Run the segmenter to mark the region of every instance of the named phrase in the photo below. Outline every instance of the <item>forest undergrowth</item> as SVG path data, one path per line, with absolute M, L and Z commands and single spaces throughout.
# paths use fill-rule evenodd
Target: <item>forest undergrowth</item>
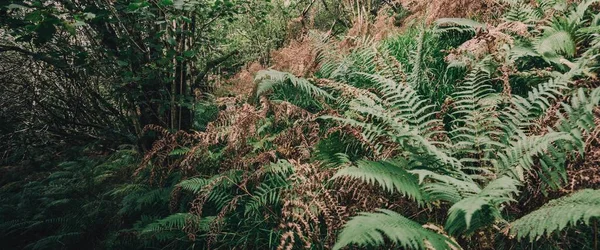
M 38 68 L 28 74 L 36 85 L 20 85 L 20 76 L 6 73 L 2 79 L 19 87 L 10 91 L 29 93 L 19 97 L 3 96 L 2 118 L 32 127 L 30 135 L 5 132 L 0 166 L 0 249 L 19 249 L 599 249 L 600 189 L 600 1 L 535 0 L 435 1 L 269 1 L 269 8 L 236 1 L 221 1 L 194 9 L 192 1 L 124 1 L 122 18 L 149 18 L 148 27 L 167 28 L 136 37 L 109 18 L 117 42 L 128 48 L 85 53 L 91 69 L 75 68 L 59 73 L 61 58 L 50 49 L 73 56 L 55 46 L 64 41 L 56 37 L 40 43 L 40 27 L 22 26 L 22 22 L 36 22 L 40 26 L 54 15 L 40 5 L 16 2 L 1 8 L 12 17 L 2 18 L 0 33 L 31 31 L 33 41 L 23 41 L 24 34 L 0 40 L 0 54 L 10 55 L 0 61 L 3 70 L 25 61 L 54 65 L 49 73 Z M 96 16 L 82 17 L 80 27 L 92 37 L 84 42 L 103 42 L 111 36 L 100 36 L 102 8 L 98 7 Z M 220 28 L 207 28 L 208 38 L 193 37 L 194 23 L 203 18 Z M 67 88 L 50 80 L 78 82 L 96 75 L 98 80 L 85 87 Z M 8 47 L 9 42 L 24 47 L 30 42 L 36 46 L 31 55 Z M 33 99 L 33 104 L 19 98 L 37 97 L 46 90 L 51 100 Z M 151 20 L 163 14 L 173 18 L 165 23 Z M 210 41 L 206 48 L 191 50 L 204 39 Z M 41 14 L 20 16 L 37 7 Z M 70 69 L 82 54 L 67 60 Z M 37 112 L 48 115 L 36 122 Z M 151 53 L 173 57 L 163 60 Z M 109 72 L 124 70 L 117 78 Z

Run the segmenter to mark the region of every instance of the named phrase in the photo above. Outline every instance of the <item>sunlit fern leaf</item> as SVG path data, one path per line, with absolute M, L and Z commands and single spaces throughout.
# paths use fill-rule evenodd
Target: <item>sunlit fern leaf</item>
M 294 171 L 294 167 L 290 162 L 286 160 L 281 159 L 274 163 L 271 163 L 262 167 L 263 171 L 270 173 L 283 175 L 287 175 L 293 173 Z
M 333 249 L 338 250 L 351 245 L 357 245 L 363 247 L 372 246 L 381 246 L 385 244 L 385 238 L 405 249 L 461 249 L 458 245 L 445 235 L 439 234 L 424 228 L 419 224 L 395 212 L 384 209 L 379 209 L 377 213 L 361 213 L 357 216 L 352 218 L 343 228 Z
M 573 57 L 576 52 L 576 43 L 573 37 L 568 32 L 564 31 L 557 31 L 546 35 L 542 37 L 542 38 L 535 42 L 535 48 L 538 54 L 539 54 L 546 60 L 553 63 L 561 65 L 562 63 L 560 60 L 563 56 L 567 58 Z
M 582 222 L 588 226 L 591 221 L 600 219 L 600 190 L 584 189 L 568 196 L 562 197 L 551 201 L 534 211 L 511 223 L 510 228 L 510 233 L 519 239 L 528 238 L 532 243 L 544 235 L 549 235 L 553 233 L 564 229 L 569 226 L 574 226 Z
M 299 90 L 304 92 L 312 97 L 323 97 L 331 99 L 333 98 L 329 93 L 323 90 L 312 83 L 306 79 L 297 77 L 292 74 L 269 69 L 270 70 L 262 70 L 257 73 L 255 80 L 258 83 L 255 95 L 257 97 L 272 89 L 277 85 L 290 84 Z
M 178 230 L 182 230 L 186 225 L 190 225 L 195 228 L 199 231 L 209 231 L 211 222 L 216 218 L 214 217 L 200 217 L 196 215 L 188 213 L 176 213 L 164 218 L 157 220 L 154 222 L 147 225 L 141 232 L 143 234 L 149 234 L 158 232 L 163 231 Z
M 474 32 L 478 29 L 487 29 L 487 25 L 478 22 L 470 19 L 460 18 L 442 18 L 435 21 L 438 28 L 438 32 L 442 32 L 452 30 L 456 30 L 462 32 L 468 31 L 469 32 Z
M 382 161 L 378 162 L 368 161 L 358 161 L 355 166 L 343 168 L 336 173 L 332 178 L 349 177 L 359 179 L 370 184 L 376 184 L 388 192 L 397 192 L 407 196 L 412 199 L 421 202 L 422 198 L 418 183 L 417 177 L 410 173 L 405 169 L 407 164 L 406 162 L 397 160 L 398 161 Z
M 518 192 L 519 182 L 509 177 L 502 177 L 491 182 L 477 194 L 459 201 L 449 209 L 445 228 L 451 234 L 469 234 L 482 227 L 488 226 L 501 217 L 498 206 L 504 203 L 514 201 L 514 197 Z
M 420 184 L 422 185 L 422 189 L 425 196 L 428 200 L 428 202 L 439 201 L 437 200 L 447 201 L 453 204 L 465 198 L 470 197 L 480 192 L 481 190 L 477 184 L 466 175 L 458 171 L 455 173 L 440 174 L 427 170 L 411 170 L 410 172 L 418 175 Z

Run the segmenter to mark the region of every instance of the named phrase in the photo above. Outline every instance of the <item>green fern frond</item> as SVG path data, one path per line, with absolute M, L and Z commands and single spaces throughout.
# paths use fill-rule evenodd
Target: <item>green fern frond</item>
M 407 85 L 400 88 L 397 84 L 376 75 L 364 75 L 374 79 L 385 88 L 390 87 L 390 88 L 399 89 L 388 96 L 383 97 L 384 101 L 389 107 L 377 103 L 372 99 L 361 96 L 354 99 L 350 104 L 350 109 L 367 116 L 368 122 L 357 121 L 353 119 L 335 118 L 328 116 L 321 117 L 328 119 L 333 119 L 354 127 L 360 127 L 365 138 L 369 142 L 373 145 L 380 144 L 379 138 L 387 138 L 402 145 L 406 145 L 407 149 L 413 148 L 414 154 L 427 154 L 433 157 L 441 163 L 456 167 L 461 164 L 457 160 L 449 156 L 437 146 L 443 143 L 428 140 L 432 135 L 442 133 L 438 129 L 434 129 L 438 121 L 434 119 L 429 120 L 432 115 L 426 113 L 432 106 L 423 105 L 425 101 L 420 99 Z
M 182 156 L 188 153 L 192 149 L 185 147 L 183 148 L 177 148 L 173 150 L 169 153 L 169 156 Z
M 430 137 L 436 130 L 432 128 L 442 122 L 435 119 L 435 115 L 434 106 L 425 104 L 429 101 L 422 97 L 409 85 L 396 82 L 392 80 L 378 75 L 368 74 L 361 74 L 376 83 L 381 93 L 384 93 L 381 98 L 383 103 L 393 109 L 391 115 L 400 120 L 405 122 L 416 129 L 419 133 L 425 137 Z M 367 103 L 367 105 L 372 105 L 371 103 Z M 436 131 L 440 134 L 442 131 Z
M 327 92 L 318 87 L 306 79 L 297 77 L 289 73 L 268 69 L 270 70 L 263 70 L 258 72 L 254 80 L 258 83 L 255 95 L 257 97 L 272 89 L 277 85 L 290 84 L 299 90 L 313 97 L 324 97 L 330 99 L 334 98 Z
M 426 30 L 422 29 L 417 38 L 416 50 L 411 51 L 411 56 L 412 70 L 408 76 L 407 80 L 413 88 L 417 89 L 421 88 L 421 83 L 423 79 L 424 70 L 423 59 L 423 48 L 425 40 L 426 35 Z
M 262 167 L 262 170 L 268 173 L 270 173 L 282 175 L 287 175 L 291 174 L 295 171 L 294 169 L 294 165 L 292 165 L 289 161 L 281 159 L 274 163 L 271 163 Z
M 281 192 L 290 188 L 291 184 L 279 175 L 276 175 L 261 183 L 253 194 L 250 200 L 246 203 L 244 212 L 245 216 L 252 214 L 254 215 L 259 214 L 263 211 L 260 211 L 265 207 L 271 205 L 279 204 L 281 200 Z
M 148 186 L 144 184 L 127 184 L 122 186 L 121 186 L 112 190 L 108 192 L 109 195 L 114 196 L 122 196 L 127 195 L 133 193 L 144 191 L 148 189 Z
M 357 216 L 352 218 L 343 228 L 333 249 L 338 250 L 350 245 L 367 246 L 380 246 L 385 244 L 384 235 L 393 243 L 407 249 L 461 249 L 458 245 L 445 235 L 439 234 L 424 228 L 419 224 L 399 214 L 389 210 L 383 209 L 379 209 L 377 213 L 361 213 Z
M 358 121 L 351 119 L 325 115 L 320 117 L 319 119 L 330 120 L 346 125 L 357 128 L 361 128 L 361 132 L 360 134 L 361 138 L 360 143 L 363 148 L 368 151 L 374 151 L 375 154 L 379 155 L 383 147 L 380 143 L 376 143 L 377 141 L 385 139 L 387 137 L 387 133 L 382 125 L 376 125 L 372 123 Z
M 475 33 L 476 29 L 487 29 L 487 25 L 478 22 L 470 19 L 460 18 L 442 18 L 435 21 L 438 28 L 438 32 L 445 32 L 451 30 L 455 30 L 461 32 L 466 32 L 466 31 Z
M 511 99 L 511 105 L 505 108 L 502 112 L 502 119 L 505 123 L 504 127 L 506 135 L 512 136 L 516 133 L 522 134 L 526 132 L 528 128 L 534 124 L 531 122 L 538 118 L 545 113 L 550 106 L 569 89 L 567 82 L 563 79 L 567 76 L 561 76 L 540 84 L 536 87 L 529 91 L 527 97 L 522 97 L 515 94 Z
M 481 192 L 481 190 L 477 184 L 468 176 L 460 172 L 454 173 L 440 174 L 427 170 L 411 170 L 410 172 L 419 175 L 419 182 L 422 186 L 422 189 L 429 202 L 441 200 L 450 202 L 452 204 L 456 203 L 463 199 L 474 195 Z
M 188 213 L 176 213 L 164 218 L 157 220 L 152 223 L 147 225 L 141 232 L 143 234 L 147 234 L 154 233 L 162 231 L 181 230 L 187 225 L 192 225 L 200 231 L 209 231 L 211 222 L 216 218 L 214 217 L 200 217 L 196 215 Z
M 501 217 L 498 206 L 503 203 L 514 201 L 514 197 L 518 192 L 519 182 L 509 177 L 502 177 L 491 182 L 477 194 L 462 200 L 453 205 L 449 210 L 445 228 L 451 234 L 469 234 L 482 227 L 488 226 Z
M 458 91 L 453 94 L 454 106 L 452 114 L 455 118 L 452 130 L 450 133 L 452 141 L 454 142 L 454 154 L 460 156 L 461 162 L 464 164 L 484 165 L 494 157 L 490 156 L 505 145 L 499 143 L 497 138 L 501 135 L 501 123 L 498 117 L 496 107 L 499 101 L 498 98 L 489 82 L 491 77 L 490 69 L 487 68 L 487 59 L 483 59 L 467 76 L 465 82 L 458 87 Z
M 503 17 L 504 21 L 520 22 L 531 25 L 533 25 L 541 19 L 543 18 L 544 14 L 542 10 L 533 7 L 529 4 L 518 2 L 520 3 L 515 3 L 511 4 L 507 11 L 505 13 Z
M 542 56 L 546 61 L 554 63 L 560 65 L 563 63 L 559 60 L 563 57 L 570 58 L 574 56 L 576 52 L 576 43 L 572 35 L 565 31 L 557 31 L 551 33 L 544 36 L 540 39 L 535 42 L 535 46 L 536 52 Z
M 203 192 L 206 186 L 211 183 L 215 186 L 228 187 L 238 182 L 242 174 L 242 171 L 236 170 L 232 170 L 223 173 L 219 175 L 212 176 L 211 178 L 192 178 L 185 180 L 181 181 L 177 186 L 189 191 L 196 193 Z
M 586 94 L 584 89 L 580 88 L 570 97 L 570 103 L 562 103 L 562 105 L 564 112 L 558 114 L 559 118 L 558 124 L 557 126 L 559 130 L 563 132 L 580 131 L 590 133 L 596 126 L 594 119 L 594 111 L 600 103 L 600 88 L 596 88 L 588 94 Z
M 516 141 L 512 142 L 511 146 L 502 151 L 497 154 L 498 160 L 493 161 L 497 170 L 503 173 L 515 176 L 518 180 L 525 181 L 525 173 L 531 171 L 535 163 L 533 158 L 545 153 L 546 153 L 553 143 L 561 142 L 569 142 L 573 141 L 573 137 L 570 134 L 562 132 L 551 132 L 541 136 L 520 137 Z
M 377 184 L 386 191 L 391 192 L 398 192 L 415 200 L 421 202 L 422 197 L 416 177 L 405 169 L 407 164 L 405 161 L 382 161 L 378 162 L 368 161 L 358 161 L 355 166 L 347 167 L 340 170 L 331 178 L 349 177 L 359 179 L 370 184 Z
M 584 224 L 589 225 L 592 220 L 598 220 L 600 217 L 600 190 L 585 189 L 570 195 L 553 200 L 536 210 L 511 223 L 510 228 L 510 233 L 519 239 L 528 238 L 532 242 L 537 240 L 544 235 L 549 235 L 556 231 L 562 230 L 569 226 L 574 226 L 581 222 Z

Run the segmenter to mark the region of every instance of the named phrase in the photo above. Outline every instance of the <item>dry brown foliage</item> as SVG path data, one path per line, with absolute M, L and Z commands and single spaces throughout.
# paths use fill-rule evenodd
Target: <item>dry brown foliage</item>
M 266 68 L 258 62 L 253 62 L 243 68 L 231 78 L 227 80 L 223 87 L 226 92 L 233 94 L 236 96 L 247 97 L 251 96 L 255 86 L 254 78 L 259 71 Z
M 440 18 L 465 18 L 480 17 L 484 22 L 494 22 L 493 15 L 501 11 L 501 5 L 494 0 L 398 0 L 404 8 L 410 11 L 411 15 L 405 19 L 405 23 L 409 22 L 416 19 L 424 19 L 427 23 L 431 23 Z
M 300 77 L 309 77 L 316 69 L 317 63 L 316 58 L 317 54 L 312 40 L 307 36 L 303 36 L 296 40 L 292 40 L 288 46 L 272 52 L 271 54 L 272 64 L 272 68 L 281 71 L 288 72 Z
M 271 65 L 268 67 L 277 70 L 291 73 L 299 77 L 309 77 L 318 69 L 317 52 L 314 42 L 308 35 L 303 35 L 302 37 L 292 40 L 287 46 L 271 52 L 270 57 Z M 266 66 L 262 65 L 258 62 L 252 62 L 243 68 L 231 78 L 226 81 L 223 87 L 224 91 L 239 97 L 246 98 L 252 96 L 256 86 L 254 79 L 258 72 L 267 68 Z
M 162 182 L 169 172 L 175 169 L 182 171 L 185 176 L 198 175 L 197 169 L 211 146 L 223 145 L 228 153 L 224 157 L 218 170 L 219 174 L 232 170 L 242 170 L 244 174 L 235 185 L 240 192 L 218 212 L 215 221 L 211 224 L 208 245 L 215 243 L 217 234 L 222 230 L 225 217 L 236 210 L 239 199 L 246 195 L 251 195 L 250 190 L 260 184 L 267 173 L 262 167 L 279 159 L 286 159 L 293 166 L 294 172 L 287 180 L 292 188 L 283 191 L 281 197 L 283 206 L 281 211 L 272 211 L 269 207 L 265 207 L 263 217 L 268 218 L 277 218 L 282 235 L 278 249 L 293 249 L 299 242 L 308 249 L 318 242 L 330 247 L 333 245 L 338 231 L 350 217 L 361 211 L 371 211 L 381 207 L 403 209 L 409 213 L 417 213 L 416 207 L 411 205 L 401 196 L 384 193 L 375 186 L 348 178 L 340 178 L 328 185 L 330 179 L 338 168 L 322 168 L 319 162 L 310 163 L 311 151 L 323 136 L 342 130 L 360 139 L 362 136 L 359 128 L 341 127 L 331 129 L 323 135 L 319 133 L 320 129 L 316 118 L 323 114 L 313 114 L 287 102 L 272 103 L 266 97 L 262 97 L 259 105 L 253 106 L 237 98 L 220 98 L 216 101 L 222 109 L 216 120 L 210 123 L 205 131 L 184 132 L 180 131 L 172 133 L 158 126 L 149 126 L 144 130 L 157 132 L 160 136 L 146 156 L 136 172 L 149 171 L 152 180 Z M 211 191 L 229 177 L 222 176 L 213 180 L 200 191 L 191 203 L 190 213 L 201 216 Z M 284 124 L 288 128 L 274 135 L 265 135 L 258 132 L 257 124 L 268 117 L 273 117 L 273 124 Z M 275 149 L 256 152 L 246 142 L 251 138 L 259 138 L 270 137 Z M 184 230 L 192 240 L 199 229 L 194 227 L 195 222 L 188 222 Z M 177 207 L 181 196 L 181 188 L 172 191 L 171 208 Z M 190 149 L 175 157 L 170 156 L 174 149 Z M 356 89 L 349 89 L 347 95 L 359 94 Z M 327 242 L 321 242 L 324 234 Z M 384 152 L 388 156 L 394 152 Z
M 342 226 L 346 218 L 345 207 L 338 205 L 339 201 L 332 193 L 333 190 L 327 189 L 324 184 L 335 172 L 332 170 L 325 170 L 321 169 L 315 164 L 301 163 L 295 160 L 288 161 L 293 164 L 295 171 L 293 175 L 289 177 L 293 184 L 293 188 L 286 191 L 283 195 L 283 203 L 282 215 L 279 228 L 285 232 L 277 249 L 291 249 L 298 238 L 303 243 L 305 248 L 310 248 L 313 242 L 317 242 L 321 236 L 319 227 L 323 222 L 326 226 L 329 240 L 326 245 L 332 246 L 336 230 Z
M 352 24 L 345 37 L 338 45 L 342 50 L 348 50 L 358 46 L 357 40 L 360 40 L 360 38 L 369 37 L 373 39 L 373 41 L 380 41 L 385 39 L 391 35 L 400 31 L 401 29 L 394 24 L 395 18 L 387 13 L 391 11 L 389 7 L 384 7 L 378 11 L 374 21 L 369 20 L 369 14 L 367 13 L 360 12 L 353 18 Z

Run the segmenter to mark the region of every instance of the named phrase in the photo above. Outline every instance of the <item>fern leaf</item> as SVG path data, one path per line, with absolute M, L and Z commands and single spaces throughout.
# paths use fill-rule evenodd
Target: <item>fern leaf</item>
M 148 225 L 142 230 L 142 234 L 146 234 L 158 232 L 163 231 L 178 230 L 182 230 L 185 226 L 189 224 L 193 225 L 201 231 L 208 231 L 210 224 L 216 217 L 201 217 L 188 213 L 176 213 L 164 218 L 158 220 Z
M 367 161 L 358 161 L 355 167 L 353 166 L 341 169 L 331 178 L 334 179 L 346 176 L 362 180 L 370 184 L 377 184 L 385 190 L 389 192 L 397 192 L 407 196 L 415 200 L 420 201 L 423 199 L 415 176 L 404 169 L 406 166 L 406 162 L 394 161 L 383 161 L 379 162 Z
M 522 137 L 513 142 L 511 146 L 498 154 L 499 159 L 494 161 L 494 164 L 501 173 L 513 174 L 518 180 L 525 181 L 525 173 L 531 171 L 534 164 L 534 158 L 544 153 L 556 142 L 568 142 L 573 141 L 573 137 L 570 134 L 562 132 L 551 132 L 541 136 L 536 136 Z
M 462 200 L 453 205 L 449 210 L 445 228 L 452 234 L 462 233 L 469 234 L 482 227 L 487 226 L 492 223 L 497 219 L 501 217 L 499 212 L 498 205 L 507 202 L 514 201 L 514 197 L 518 192 L 518 188 L 519 182 L 509 177 L 503 177 L 490 182 L 480 193 Z
M 419 175 L 419 181 L 422 185 L 422 189 L 426 196 L 429 202 L 441 200 L 450 202 L 452 204 L 456 203 L 463 199 L 474 195 L 482 191 L 477 184 L 466 175 L 462 173 L 454 173 L 440 174 L 427 170 L 411 170 L 410 172 Z
M 528 238 L 532 242 L 537 240 L 544 235 L 549 235 L 556 231 L 562 230 L 568 226 L 574 226 L 581 222 L 589 226 L 591 220 L 600 218 L 600 190 L 585 189 L 577 192 L 571 195 L 553 200 L 536 210 L 511 223 L 510 228 L 510 233 L 514 235 L 519 239 Z
M 343 228 L 333 249 L 338 250 L 346 246 L 354 244 L 361 246 L 379 246 L 385 244 L 384 237 L 385 236 L 394 243 L 406 249 L 448 249 L 459 248 L 459 246 L 446 236 L 428 230 L 424 228 L 419 224 L 399 214 L 389 210 L 383 209 L 379 209 L 377 213 L 361 213 L 357 216 L 352 218 Z
M 247 216 L 251 214 L 259 214 L 262 208 L 269 205 L 274 205 L 280 203 L 281 199 L 281 192 L 285 190 L 290 188 L 291 186 L 285 179 L 278 175 L 276 175 L 267 181 L 262 182 L 253 195 L 250 201 L 246 203 L 244 214 Z
M 324 97 L 330 99 L 334 98 L 327 92 L 316 86 L 306 79 L 297 77 L 289 73 L 272 70 L 261 70 L 257 74 L 254 80 L 258 82 L 257 89 L 255 95 L 257 97 L 272 89 L 277 85 L 286 84 L 290 84 L 300 90 L 313 97 L 319 96 L 320 97 Z

